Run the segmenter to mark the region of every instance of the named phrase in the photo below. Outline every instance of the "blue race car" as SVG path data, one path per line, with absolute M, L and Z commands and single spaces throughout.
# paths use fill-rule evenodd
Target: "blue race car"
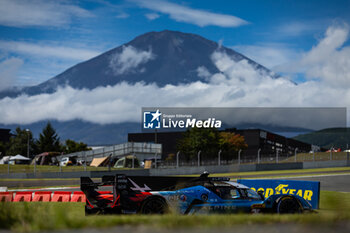
M 232 181 L 228 178 L 224 177 L 209 177 L 207 172 L 198 177 L 151 177 L 116 175 L 117 176 L 104 176 L 101 183 L 94 183 L 89 177 L 81 177 L 81 189 L 87 196 L 85 210 L 86 214 L 105 214 L 109 213 L 126 214 L 136 213 L 145 214 L 163 214 L 171 211 L 183 214 L 212 213 L 302 213 L 308 211 L 313 211 L 311 204 L 300 196 L 282 194 L 272 195 L 265 199 L 262 192 L 258 193 L 246 186 Z M 96 189 L 102 186 L 112 187 L 111 192 L 97 192 Z

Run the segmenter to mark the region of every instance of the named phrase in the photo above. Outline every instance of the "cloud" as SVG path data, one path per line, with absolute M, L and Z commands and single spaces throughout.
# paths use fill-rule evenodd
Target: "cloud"
M 122 51 L 121 53 L 117 53 L 113 55 L 112 56 L 110 60 L 109 66 L 113 71 L 116 75 L 125 74 L 125 73 L 134 72 L 145 72 L 144 68 L 142 68 L 136 69 L 142 64 L 144 64 L 151 60 L 155 58 L 155 56 L 152 52 L 151 49 L 148 51 L 141 51 L 137 49 L 132 46 L 123 46 Z
M 7 124 L 15 123 L 26 124 L 48 119 L 55 119 L 61 121 L 79 119 L 100 124 L 130 122 L 139 122 L 141 107 L 146 106 L 179 107 L 331 107 L 350 107 L 350 88 L 344 88 L 343 83 L 334 82 L 338 85 L 329 85 L 328 81 L 324 79 L 317 81 L 310 80 L 297 85 L 284 78 L 273 78 L 268 73 L 259 71 L 245 60 L 236 61 L 227 54 L 218 50 L 213 53 L 211 57 L 213 63 L 219 71 L 208 78 L 208 82 L 199 81 L 187 84 L 171 85 L 160 87 L 155 84 L 146 84 L 141 82 L 133 84 L 123 82 L 114 86 L 100 87 L 90 90 L 85 89 L 77 90 L 68 86 L 59 88 L 55 93 L 32 96 L 23 95 L 16 98 L 5 98 L 0 100 L 0 123 Z M 341 49 L 343 39 L 346 38 L 346 31 L 337 31 L 341 29 L 328 29 L 326 37 L 305 56 L 308 61 L 319 63 L 319 60 L 313 61 L 314 51 L 326 45 L 332 44 L 331 55 L 335 52 L 342 54 L 348 52 Z M 123 61 L 133 60 L 136 55 L 144 52 L 131 47 L 125 47 L 122 54 L 126 51 L 132 55 L 128 55 Z M 344 57 L 340 55 L 331 57 L 327 64 L 322 63 L 326 66 L 336 63 L 343 64 Z M 128 63 L 122 62 L 116 64 L 122 67 Z M 127 71 L 132 65 L 120 70 Z M 131 62 L 131 64 L 138 64 L 141 62 Z M 320 61 L 327 62 L 326 58 Z M 336 35 L 337 39 L 331 36 Z
M 350 87 L 350 46 L 343 46 L 349 37 L 349 25 L 338 25 L 329 27 L 326 32 L 324 38 L 320 40 L 318 44 L 312 48 L 309 52 L 305 53 L 300 60 L 284 64 L 277 68 L 276 70 L 291 73 L 305 73 L 309 79 L 316 79 L 330 86 L 348 88 Z
M 233 27 L 236 27 L 247 24 L 248 22 L 242 19 L 235 16 L 223 14 L 213 13 L 208 11 L 195 9 L 166 1 L 154 0 L 143 1 L 141 0 L 130 0 L 133 2 L 137 3 L 139 6 L 155 11 L 165 14 L 167 14 L 174 20 L 179 22 L 183 22 L 197 25 L 201 27 L 208 26 Z
M 22 66 L 23 62 L 21 59 L 17 58 L 10 58 L 6 59 L 0 63 L 0 91 L 4 90 L 14 85 L 16 81 L 19 68 Z
M 297 21 L 284 23 L 277 28 L 278 34 L 287 37 L 296 37 L 300 36 L 304 34 L 308 34 L 324 29 L 327 22 L 324 20 L 312 21 L 308 21 L 304 20 L 306 21 Z M 319 22 L 322 21 L 322 23 Z
M 123 13 L 118 13 L 120 14 L 116 15 L 116 18 L 123 19 L 129 18 L 130 15 L 124 12 L 121 12 Z
M 234 49 L 244 55 L 264 66 L 272 69 L 277 66 L 300 58 L 300 53 L 288 45 L 284 44 L 258 44 L 254 45 L 242 45 L 231 47 Z
M 212 75 L 208 70 L 206 67 L 202 66 L 201 66 L 197 68 L 197 75 L 200 77 L 206 79 L 204 80 L 208 80 Z
M 25 1 L 19 0 L 2 0 L 0 3 L 0 25 L 6 26 L 17 27 L 44 26 L 48 26 L 61 27 L 70 24 L 74 18 L 89 17 L 93 16 L 90 12 L 78 6 L 69 3 L 65 1 L 30 0 Z
M 80 61 L 89 59 L 96 56 L 100 54 L 100 52 L 87 49 L 78 48 L 61 46 L 56 46 L 40 44 L 30 43 L 26 42 L 8 41 L 0 40 L 0 50 L 14 53 L 18 54 L 22 54 L 41 57 L 52 57 L 72 60 L 76 60 Z
M 160 17 L 160 15 L 156 13 L 147 13 L 149 14 L 145 14 L 146 18 L 150 20 L 154 20 Z

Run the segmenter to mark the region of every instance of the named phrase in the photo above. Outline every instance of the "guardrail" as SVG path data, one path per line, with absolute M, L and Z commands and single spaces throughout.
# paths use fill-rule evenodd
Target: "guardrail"
M 93 158 L 97 158 L 109 156 L 121 156 L 131 154 L 136 154 L 143 155 L 141 154 L 150 155 L 158 155 L 162 154 L 162 144 L 146 143 L 132 142 L 129 142 L 125 143 L 101 148 L 92 150 L 79 152 L 58 156 L 59 160 L 60 159 L 64 157 L 76 157 L 79 159 L 90 162 Z

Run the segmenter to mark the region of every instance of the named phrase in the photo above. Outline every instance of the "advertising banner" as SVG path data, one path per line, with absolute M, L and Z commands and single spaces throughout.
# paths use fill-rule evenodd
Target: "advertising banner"
M 313 209 L 319 209 L 320 186 L 320 182 L 316 181 L 306 181 L 284 180 L 262 179 L 242 179 L 237 181 L 237 182 L 245 185 L 257 191 L 261 191 L 260 190 L 264 191 L 265 199 L 271 195 L 276 194 L 290 194 L 297 195 L 303 198 L 308 201 L 312 205 Z

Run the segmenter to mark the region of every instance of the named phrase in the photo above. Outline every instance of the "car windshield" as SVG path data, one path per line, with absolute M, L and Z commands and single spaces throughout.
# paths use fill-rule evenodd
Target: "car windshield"
M 216 187 L 215 192 L 217 195 L 223 199 L 227 200 L 240 198 L 240 195 L 237 189 L 233 187 L 225 186 L 227 187 Z
M 255 191 L 251 189 L 244 189 L 244 191 L 245 195 L 249 198 L 256 199 L 261 199 L 260 195 Z

